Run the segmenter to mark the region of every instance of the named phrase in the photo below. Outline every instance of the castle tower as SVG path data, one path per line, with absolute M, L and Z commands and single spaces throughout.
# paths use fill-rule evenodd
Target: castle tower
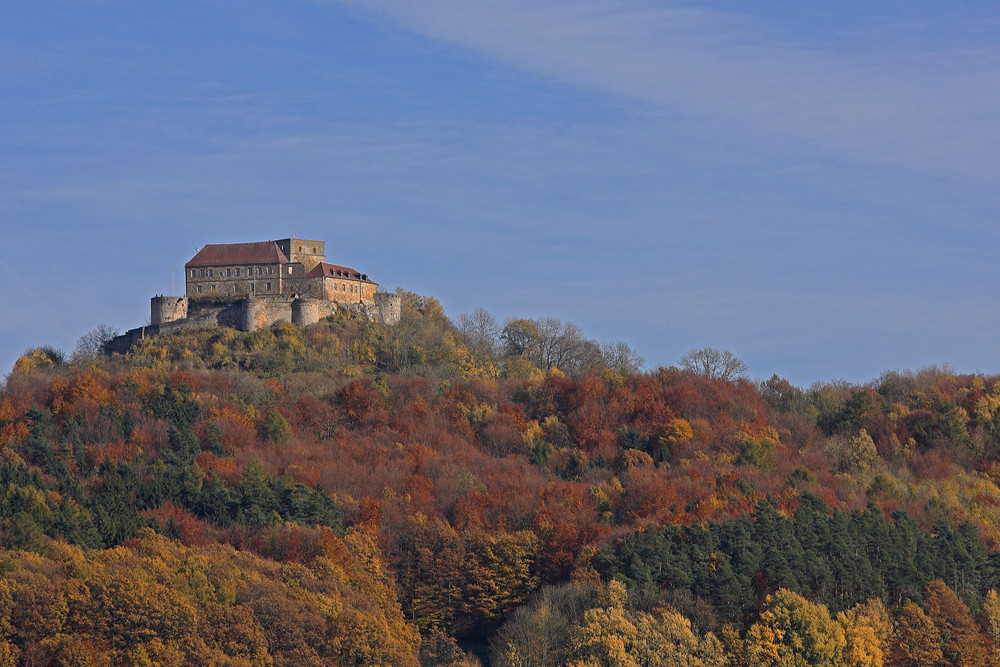
M 151 298 L 151 309 L 150 324 L 154 326 L 159 326 L 166 323 L 185 319 L 188 314 L 188 299 L 185 297 L 167 296 L 160 295 Z
M 325 250 L 325 242 L 321 241 L 291 238 L 274 241 L 288 259 L 289 262 L 298 262 L 302 264 L 306 273 L 319 264 L 326 261 Z

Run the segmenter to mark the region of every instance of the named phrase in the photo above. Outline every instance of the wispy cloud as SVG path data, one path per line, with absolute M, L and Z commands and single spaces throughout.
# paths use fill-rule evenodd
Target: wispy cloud
M 876 30 L 840 42 L 804 43 L 756 19 L 724 12 L 665 5 L 647 0 L 442 0 L 340 0 L 362 11 L 381 15 L 406 28 L 530 72 L 559 79 L 711 123 L 721 131 L 751 132 L 771 141 L 790 141 L 865 161 L 944 171 L 994 182 L 1000 177 L 1000 164 L 994 158 L 1000 148 L 1000 89 L 994 84 L 1000 74 L 1000 50 L 982 38 L 981 28 L 969 26 L 969 42 L 930 40 L 914 26 L 886 26 L 884 43 Z

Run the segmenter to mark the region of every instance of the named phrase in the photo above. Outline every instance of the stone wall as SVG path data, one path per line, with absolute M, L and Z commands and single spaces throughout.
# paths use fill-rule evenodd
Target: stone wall
M 254 331 L 261 328 L 269 327 L 278 322 L 292 322 L 292 302 L 286 299 L 271 299 L 250 297 L 243 301 L 243 314 L 241 330 L 246 331 Z
M 359 303 L 372 304 L 378 287 L 374 282 L 344 277 L 333 277 L 327 276 L 316 279 L 321 281 L 323 298 L 332 301 L 344 303 Z
M 186 319 L 188 315 L 188 299 L 184 297 L 158 295 L 151 299 L 151 316 L 150 320 L 151 324 L 157 326 L 169 322 Z
M 275 241 L 276 244 L 286 256 L 290 262 L 301 262 L 307 272 L 318 264 L 326 261 L 325 250 L 325 242 L 314 240 L 288 238 Z
M 162 296 L 151 298 L 151 325 L 130 330 L 112 340 L 107 347 L 109 352 L 124 354 L 144 338 L 211 326 L 219 326 L 247 332 L 269 327 L 278 322 L 287 322 L 300 326 L 310 326 L 342 309 L 390 326 L 399 323 L 401 312 L 400 296 L 392 293 L 376 293 L 371 303 L 352 303 L 313 299 L 263 298 L 246 298 L 227 303 L 215 301 Z
M 299 326 L 308 326 L 316 323 L 335 312 L 337 306 L 333 303 L 314 299 L 297 299 L 292 302 L 292 323 Z
M 281 295 L 283 278 L 280 264 L 247 264 L 238 266 L 222 266 L 185 268 L 187 296 L 193 298 L 206 298 L 210 297 L 227 298 L 240 298 L 250 293 Z
M 226 303 L 221 303 L 213 301 L 202 301 L 189 299 L 188 317 L 185 323 L 185 328 L 191 328 L 207 326 L 221 326 L 240 330 L 243 326 L 244 300 L 242 299 Z
M 401 298 L 398 294 L 385 292 L 379 292 L 374 294 L 374 308 L 373 319 L 386 325 L 393 326 L 399 323 L 401 316 Z

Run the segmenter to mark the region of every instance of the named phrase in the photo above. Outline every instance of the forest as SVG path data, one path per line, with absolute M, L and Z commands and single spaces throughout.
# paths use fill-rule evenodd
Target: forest
M 145 339 L 125 356 L 102 353 L 106 328 L 84 335 L 72 355 L 43 346 L 25 352 L 0 386 L 0 665 L 263 665 L 732 666 L 1000 666 L 1000 376 L 962 375 L 943 367 L 888 371 L 867 383 L 828 382 L 802 389 L 777 376 L 755 382 L 736 356 L 710 349 L 692 351 L 673 366 L 644 370 L 642 359 L 623 342 L 599 344 L 574 325 L 552 318 L 497 321 L 484 309 L 449 320 L 436 299 L 403 291 L 403 320 L 393 328 L 344 313 L 303 329 L 283 323 L 250 334 L 216 327 Z

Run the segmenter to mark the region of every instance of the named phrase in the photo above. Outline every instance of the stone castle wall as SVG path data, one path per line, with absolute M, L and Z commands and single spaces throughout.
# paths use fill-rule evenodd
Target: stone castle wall
M 254 331 L 262 328 L 266 328 L 278 322 L 292 322 L 292 302 L 287 299 L 272 299 L 248 297 L 241 302 L 243 307 L 241 325 L 239 329 L 243 331 Z
M 148 337 L 211 326 L 220 326 L 248 332 L 268 327 L 281 321 L 303 326 L 314 324 L 340 310 L 345 310 L 384 324 L 393 325 L 399 322 L 401 311 L 400 297 L 396 294 L 375 293 L 373 303 L 351 303 L 312 299 L 272 297 L 250 297 L 231 302 L 201 301 L 184 297 L 158 295 L 151 299 L 150 325 L 130 330 L 110 342 L 107 347 L 108 351 L 124 354 L 135 344 Z
M 335 309 L 335 304 L 312 299 L 297 299 L 291 303 L 291 320 L 293 324 L 300 326 L 308 326 L 318 322 L 324 317 L 331 315 Z
M 188 299 L 185 297 L 176 297 L 159 295 L 151 299 L 151 317 L 150 321 L 152 325 L 157 326 L 178 320 L 186 319 L 188 316 Z
M 378 292 L 374 294 L 374 310 L 372 319 L 379 322 L 392 326 L 398 323 L 401 317 L 401 298 L 399 294 L 383 292 Z

